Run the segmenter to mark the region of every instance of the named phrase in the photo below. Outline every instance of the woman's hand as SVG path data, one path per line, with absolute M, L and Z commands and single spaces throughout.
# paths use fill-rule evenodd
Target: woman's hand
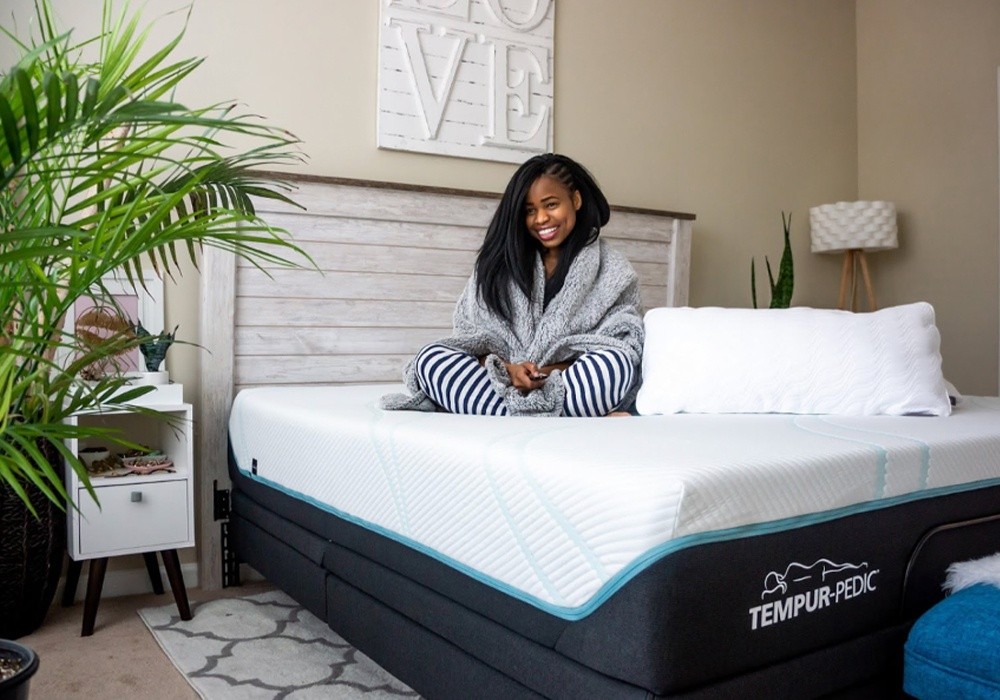
M 556 370 L 564 371 L 569 368 L 573 361 L 571 359 L 570 361 L 555 363 L 539 368 L 539 372 L 544 375 L 549 375 Z
M 523 393 L 527 393 L 531 391 L 539 388 L 544 384 L 547 374 L 540 371 L 536 364 L 532 362 L 525 362 L 521 363 L 505 363 L 506 368 L 510 377 L 512 385 Z

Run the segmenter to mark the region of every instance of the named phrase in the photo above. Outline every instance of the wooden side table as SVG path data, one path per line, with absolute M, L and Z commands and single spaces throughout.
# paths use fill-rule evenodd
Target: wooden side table
M 192 408 L 190 404 L 176 401 L 179 387 L 170 384 L 170 391 L 162 393 L 175 401 L 159 403 L 155 392 L 143 398 L 143 405 L 163 415 L 155 416 L 112 410 L 76 415 L 73 420 L 115 428 L 131 441 L 161 450 L 173 461 L 173 471 L 118 477 L 93 476 L 90 481 L 101 505 L 96 504 L 73 470 L 67 469 L 67 488 L 77 508 L 67 516 L 67 547 L 71 559 L 63 595 L 63 605 L 73 605 L 83 562 L 90 560 L 89 574 L 81 636 L 92 635 L 109 557 L 142 553 L 154 592 L 164 592 L 155 554 L 159 552 L 182 619 L 191 619 L 191 614 L 176 549 L 194 546 L 194 530 Z M 67 446 L 76 452 L 91 445 L 78 444 L 73 439 Z

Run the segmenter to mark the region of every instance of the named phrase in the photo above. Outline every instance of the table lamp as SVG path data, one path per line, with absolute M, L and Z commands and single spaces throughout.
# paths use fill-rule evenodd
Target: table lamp
M 884 201 L 854 201 L 822 205 L 810 208 L 811 252 L 845 253 L 840 285 L 838 308 L 846 309 L 849 289 L 851 300 L 851 310 L 855 312 L 857 305 L 857 284 L 859 267 L 867 296 L 869 310 L 877 310 L 874 292 L 865 255 L 869 251 L 874 251 L 898 247 L 895 204 Z

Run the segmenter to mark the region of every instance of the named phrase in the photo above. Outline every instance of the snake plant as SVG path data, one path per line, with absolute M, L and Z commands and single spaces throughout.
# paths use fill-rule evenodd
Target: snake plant
M 777 279 L 775 279 L 769 261 L 765 255 L 766 267 L 771 295 L 769 308 L 787 308 L 791 305 L 794 283 L 794 277 L 793 260 L 790 239 L 790 232 L 791 212 L 786 216 L 784 211 L 781 212 L 784 232 L 784 249 L 780 260 Z M 753 308 L 758 308 L 756 285 L 755 260 L 751 259 L 751 291 Z
M 130 403 L 150 388 L 129 387 L 120 375 L 82 382 L 79 371 L 102 359 L 138 346 L 148 340 L 127 332 L 97 344 L 84 344 L 65 323 L 77 298 L 85 295 L 114 304 L 102 281 L 115 274 L 141 286 L 143 266 L 152 266 L 160 276 L 173 281 L 182 257 L 196 262 L 204 245 L 225 249 L 254 262 L 290 265 L 309 260 L 282 229 L 271 227 L 255 213 L 254 198 L 288 199 L 291 188 L 273 172 L 302 161 L 298 142 L 292 135 L 226 103 L 193 108 L 174 100 L 178 86 L 199 67 L 201 60 L 172 58 L 184 34 L 183 28 L 162 46 L 148 46 L 150 27 L 125 4 L 104 0 L 100 34 L 80 39 L 58 26 L 48 0 L 35 0 L 35 30 L 29 38 L 0 27 L 21 58 L 0 77 L 0 489 L 6 484 L 32 509 L 24 490 L 32 485 L 62 507 L 69 503 L 62 479 L 38 445 L 51 443 L 90 489 L 86 470 L 63 440 L 95 438 L 122 446 L 127 441 L 96 426 L 74 425 L 66 420 L 74 414 L 109 405 L 143 411 Z

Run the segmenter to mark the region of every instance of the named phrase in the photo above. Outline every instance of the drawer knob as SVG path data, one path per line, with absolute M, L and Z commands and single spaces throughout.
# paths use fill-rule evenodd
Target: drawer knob
M 142 491 L 133 491 L 130 495 L 130 501 L 134 503 L 138 503 L 142 501 Z

